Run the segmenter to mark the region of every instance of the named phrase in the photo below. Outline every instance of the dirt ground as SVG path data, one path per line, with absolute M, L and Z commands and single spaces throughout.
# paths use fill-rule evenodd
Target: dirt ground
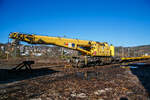
M 61 61 L 57 61 L 57 59 L 51 59 L 50 61 L 48 59 L 44 60 L 36 60 L 36 63 L 32 67 L 32 71 L 27 71 L 23 70 L 17 71 L 10 71 L 11 68 L 19 63 L 22 60 L 10 61 L 6 61 L 0 60 L 0 99 L 3 100 L 28 100 L 26 99 L 33 100 L 150 100 L 149 96 L 150 94 L 150 60 L 144 61 L 140 61 L 144 63 L 135 62 L 132 64 L 124 64 L 120 65 L 118 64 L 98 66 L 94 67 L 82 68 L 64 68 L 64 63 Z M 50 62 L 46 64 L 45 61 Z

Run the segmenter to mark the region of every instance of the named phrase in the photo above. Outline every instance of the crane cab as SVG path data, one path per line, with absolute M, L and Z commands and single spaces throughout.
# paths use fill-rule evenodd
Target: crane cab
M 91 54 L 92 56 L 96 56 L 99 57 L 97 56 L 107 57 L 114 56 L 114 46 L 110 45 L 112 46 L 109 46 L 108 43 L 95 43 L 97 44 L 93 44 L 91 48 Z

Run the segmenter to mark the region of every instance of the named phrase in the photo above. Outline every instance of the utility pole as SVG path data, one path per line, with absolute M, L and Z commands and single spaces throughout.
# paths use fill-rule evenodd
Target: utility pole
M 136 57 L 135 50 L 135 48 L 133 48 L 133 53 L 135 58 Z
M 128 57 L 130 57 L 130 47 L 128 47 Z
M 19 41 L 18 40 L 14 40 L 12 41 L 13 51 L 13 57 L 16 58 L 17 54 L 17 46 L 19 45 Z
M 122 57 L 124 57 L 124 48 L 122 46 Z

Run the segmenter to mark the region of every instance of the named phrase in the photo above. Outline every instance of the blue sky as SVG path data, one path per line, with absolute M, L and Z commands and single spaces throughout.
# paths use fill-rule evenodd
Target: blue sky
M 150 0 L 0 0 L 0 33 L 1 37 L 0 42 L 5 43 L 8 41 L 8 36 L 10 32 L 17 32 L 32 33 L 40 35 L 55 36 L 59 36 L 61 37 L 65 35 L 68 38 L 76 38 L 86 40 L 90 40 L 103 42 L 107 42 L 116 46 L 129 46 L 146 45 L 150 45 Z

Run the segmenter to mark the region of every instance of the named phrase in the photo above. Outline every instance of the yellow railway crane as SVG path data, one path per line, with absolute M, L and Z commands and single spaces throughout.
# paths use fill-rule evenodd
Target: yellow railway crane
M 114 57 L 114 46 L 107 44 L 109 43 L 103 42 L 103 43 L 101 42 L 91 41 L 75 39 L 62 38 L 58 37 L 43 36 L 37 35 L 24 34 L 19 32 L 13 32 L 11 33 L 10 33 L 9 37 L 18 41 L 22 41 L 26 42 L 30 44 L 41 44 L 54 45 L 71 49 L 79 51 L 84 55 L 86 59 L 83 59 L 83 57 L 73 57 L 76 58 L 71 61 L 72 62 L 73 62 L 75 66 L 83 66 L 87 65 L 109 63 L 111 62 L 113 57 Z

